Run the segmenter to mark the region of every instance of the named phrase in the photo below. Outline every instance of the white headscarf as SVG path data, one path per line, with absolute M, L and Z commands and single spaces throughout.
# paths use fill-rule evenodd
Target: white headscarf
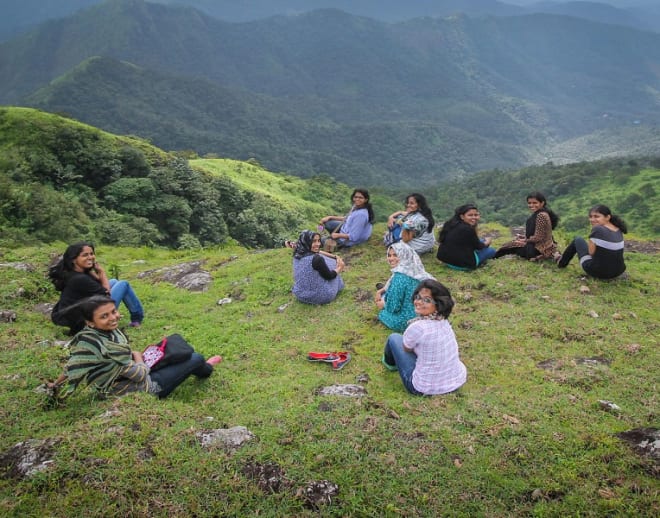
M 428 279 L 436 279 L 426 271 L 422 262 L 418 254 L 406 243 L 400 241 L 393 244 L 387 249 L 393 249 L 399 260 L 398 264 L 393 268 L 391 270 L 392 274 L 396 273 L 400 273 L 421 281 Z M 391 279 L 387 283 L 388 286 Z

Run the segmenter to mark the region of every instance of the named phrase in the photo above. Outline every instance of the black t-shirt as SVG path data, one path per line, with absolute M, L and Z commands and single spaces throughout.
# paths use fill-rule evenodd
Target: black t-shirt
M 591 273 L 598 277 L 607 279 L 616 277 L 624 272 L 626 268 L 623 255 L 624 251 L 624 240 L 622 232 L 618 229 L 614 232 L 603 225 L 593 227 L 589 238 L 596 246 L 596 250 L 592 256 L 592 260 L 583 266 Z
M 464 222 L 460 222 L 453 228 L 449 230 L 439 246 L 437 254 L 437 258 L 441 261 L 455 266 L 476 269 L 477 264 L 474 252 L 486 246 L 479 238 L 474 227 Z
M 53 309 L 51 316 L 52 321 L 58 325 L 70 327 L 71 331 L 75 333 L 84 327 L 84 318 L 79 314 L 69 311 L 68 308 L 86 298 L 95 295 L 108 295 L 108 292 L 98 281 L 88 274 L 79 272 L 70 273 L 58 302 Z

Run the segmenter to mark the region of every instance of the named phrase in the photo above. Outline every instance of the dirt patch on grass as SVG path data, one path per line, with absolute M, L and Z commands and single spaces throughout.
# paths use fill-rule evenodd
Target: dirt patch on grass
M 626 251 L 631 251 L 643 253 L 648 254 L 656 254 L 660 249 L 660 241 L 644 241 L 630 240 L 626 239 L 624 242 L 624 246 Z
M 303 504 L 306 508 L 318 511 L 324 506 L 332 504 L 339 491 L 339 486 L 336 484 L 327 480 L 316 481 L 311 482 L 304 487 L 299 489 L 296 494 L 297 497 L 303 500 Z
M 241 470 L 244 475 L 255 482 L 261 491 L 265 493 L 277 493 L 291 486 L 291 482 L 286 477 L 284 472 L 280 466 L 274 462 L 260 463 L 253 460 L 248 460 Z
M 0 474 L 5 478 L 29 478 L 39 472 L 46 470 L 52 463 L 52 457 L 55 449 L 59 441 L 53 439 L 39 440 L 32 439 L 18 443 L 11 448 L 0 455 Z

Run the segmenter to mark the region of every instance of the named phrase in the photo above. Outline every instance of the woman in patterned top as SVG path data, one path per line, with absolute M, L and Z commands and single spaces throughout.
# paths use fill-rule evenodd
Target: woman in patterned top
M 406 210 L 398 211 L 390 215 L 387 222 L 388 230 L 384 237 L 384 244 L 388 246 L 401 240 L 405 242 L 419 254 L 427 253 L 432 250 L 435 243 L 435 239 L 433 234 L 435 223 L 432 213 L 426 199 L 422 194 L 416 193 L 412 193 L 406 197 Z
M 344 287 L 344 283 L 340 275 L 344 268 L 344 263 L 341 258 L 321 251 L 321 238 L 319 233 L 308 230 L 304 230 L 295 244 L 293 254 L 293 267 L 294 285 L 292 291 L 299 301 L 309 304 L 325 304 L 333 301 Z
M 378 316 L 379 320 L 390 329 L 403 333 L 409 320 L 415 317 L 415 309 L 413 303 L 412 296 L 420 281 L 434 278 L 427 273 L 417 253 L 404 242 L 399 242 L 390 246 L 387 251 L 387 258 L 392 274 L 385 286 L 376 292 L 375 301 L 377 306 L 380 310 Z
M 627 225 L 620 217 L 612 213 L 609 207 L 600 204 L 591 208 L 589 212 L 589 222 L 593 228 L 587 241 L 580 237 L 575 237 L 558 260 L 558 268 L 565 268 L 577 252 L 582 269 L 588 274 L 594 278 L 609 279 L 614 278 L 622 274 L 626 268 L 623 255 L 624 249 L 624 241 L 623 234 L 627 232 Z
M 515 240 L 505 243 L 496 251 L 495 259 L 508 254 L 514 254 L 526 259 L 534 261 L 556 257 L 558 252 L 552 233 L 560 218 L 547 206 L 547 200 L 541 192 L 532 192 L 527 197 L 527 205 L 532 214 L 526 221 L 525 235 L 518 235 Z
M 48 385 L 52 388 L 58 387 L 64 383 L 68 383 L 64 396 L 70 395 L 81 383 L 93 386 L 101 396 L 112 395 L 123 395 L 130 392 L 142 391 L 155 394 L 160 398 L 164 398 L 192 374 L 199 378 L 209 377 L 213 371 L 213 367 L 222 361 L 221 356 L 214 356 L 205 361 L 201 355 L 195 352 L 184 362 L 168 365 L 154 372 L 144 363 L 141 352 L 131 350 L 127 338 L 118 328 L 121 315 L 117 310 L 113 299 L 107 296 L 97 295 L 88 298 L 79 303 L 79 309 L 85 320 L 85 327 L 75 336 L 70 345 L 71 352 L 63 374 L 54 382 Z
M 436 280 L 426 279 L 419 284 L 413 295 L 415 310 L 418 317 L 412 320 L 403 335 L 391 334 L 386 343 L 382 361 L 386 368 L 398 371 L 404 386 L 411 393 L 417 395 L 432 395 L 448 393 L 456 390 L 466 382 L 467 372 L 465 365 L 460 360 L 456 338 L 448 319 L 454 304 L 448 289 Z

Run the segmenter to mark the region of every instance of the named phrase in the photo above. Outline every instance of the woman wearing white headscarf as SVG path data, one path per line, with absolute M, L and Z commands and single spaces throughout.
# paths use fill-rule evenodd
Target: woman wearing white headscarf
M 416 316 L 412 296 L 419 283 L 426 279 L 434 279 L 434 277 L 427 273 L 417 253 L 407 244 L 401 241 L 390 246 L 387 251 L 387 258 L 392 274 L 385 286 L 377 291 L 375 298 L 376 305 L 380 310 L 378 317 L 381 322 L 392 330 L 400 332 L 404 331 L 409 320 Z

